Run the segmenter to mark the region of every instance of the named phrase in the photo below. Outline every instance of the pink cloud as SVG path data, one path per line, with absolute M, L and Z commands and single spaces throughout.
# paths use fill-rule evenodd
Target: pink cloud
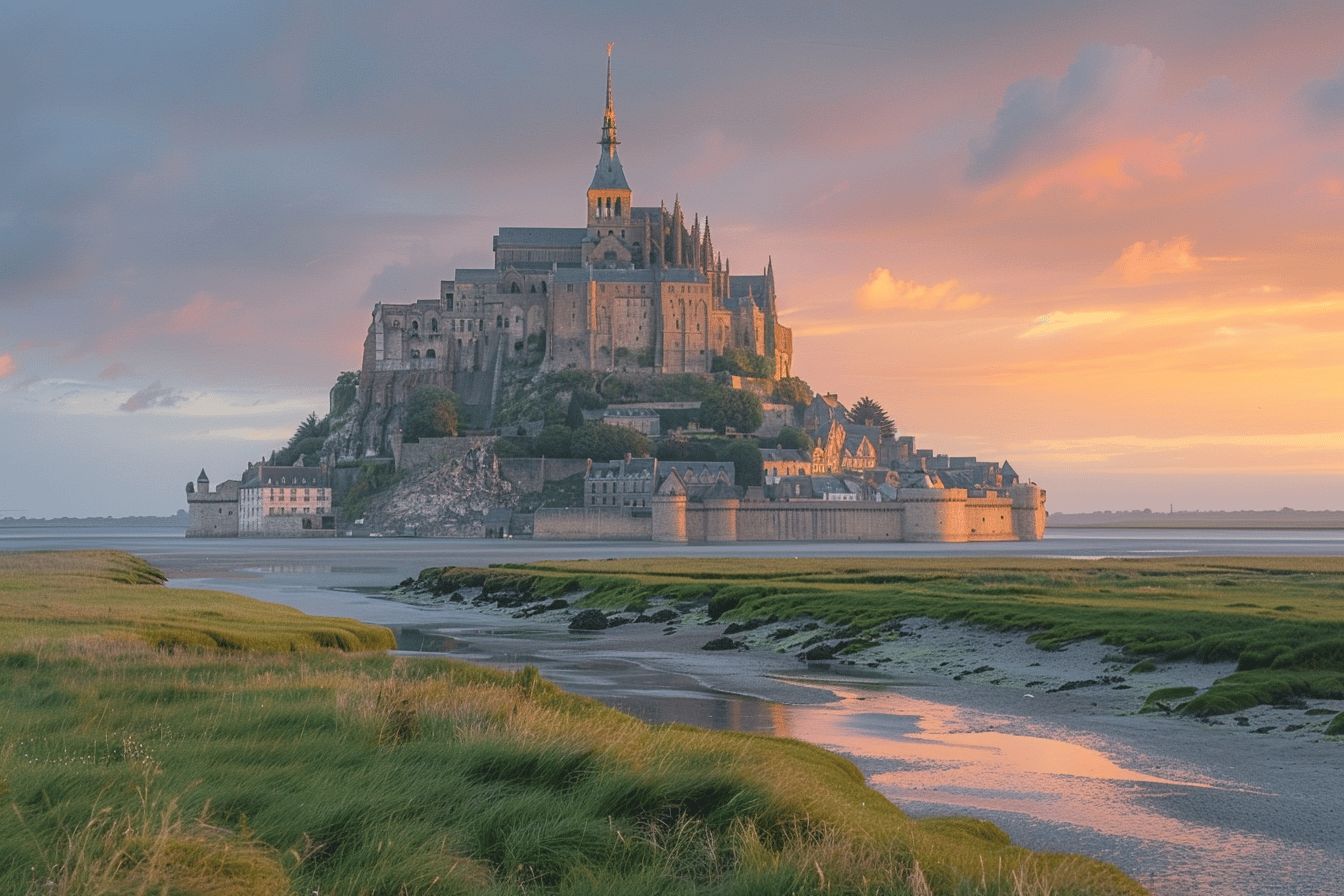
M 223 324 L 238 311 L 240 306 L 235 302 L 223 302 L 206 292 L 202 291 L 193 295 L 187 303 L 171 312 L 168 316 L 165 325 L 168 332 L 178 334 L 200 333 Z
M 975 308 L 990 302 L 989 297 L 981 293 L 963 290 L 956 279 L 950 279 L 937 284 L 928 285 L 908 280 L 896 280 L 889 269 L 879 266 L 871 272 L 867 281 L 856 290 L 855 299 L 860 309 L 868 311 L 897 310 L 936 310 L 961 311 Z
M 1206 262 L 1241 261 L 1241 257 L 1225 256 L 1201 256 L 1196 254 L 1191 237 L 1179 236 L 1165 242 L 1157 241 L 1137 241 L 1129 245 L 1108 269 L 1103 278 L 1126 284 L 1140 284 L 1204 270 Z
M 3 379 L 13 374 L 17 370 L 17 365 L 12 355 L 8 353 L 0 354 L 0 379 Z

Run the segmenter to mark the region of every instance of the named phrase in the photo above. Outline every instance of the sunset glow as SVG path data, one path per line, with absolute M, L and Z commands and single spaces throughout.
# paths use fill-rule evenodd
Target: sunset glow
M 773 256 L 782 320 L 795 331 L 794 371 L 818 390 L 882 401 L 902 432 L 939 451 L 1004 459 L 1050 490 L 1051 509 L 1344 507 L 1344 6 L 1305 2 L 1285 8 L 1207 3 L 1072 7 L 988 3 L 746 8 L 536 7 L 519 33 L 517 8 L 411 3 L 365 11 L 105 7 L 74 18 L 40 4 L 9 6 L 0 19 L 0 110 L 14 126 L 0 159 L 0 413 L 5 467 L 33 472 L 0 492 L 0 514 L 170 513 L 181 504 L 180 483 L 203 464 L 223 474 L 275 447 L 308 410 L 323 411 L 336 374 L 357 368 L 372 303 L 431 297 L 456 267 L 490 263 L 489 234 L 503 224 L 580 224 L 602 99 L 601 56 L 609 39 L 621 59 L 622 159 L 636 195 L 681 199 L 707 212 L 734 273 L 756 272 Z M 714 24 L 695 41 L 669 48 L 665 38 L 698 14 Z

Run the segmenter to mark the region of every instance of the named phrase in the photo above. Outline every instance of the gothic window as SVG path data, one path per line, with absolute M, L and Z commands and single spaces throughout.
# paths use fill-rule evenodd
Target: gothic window
M 413 334 L 418 333 L 419 325 L 418 321 L 412 321 L 410 328 Z
M 436 359 L 436 350 L 431 348 L 425 352 L 425 357 L 428 359 Z
M 530 286 L 529 292 L 535 294 L 537 291 L 536 285 L 535 283 Z
M 547 285 L 544 280 L 541 284 L 541 294 L 547 294 Z
M 615 204 L 615 216 L 619 218 L 622 214 L 622 206 L 621 199 L 617 197 Z
M 430 328 L 432 332 L 439 332 L 439 322 L 437 318 L 432 318 L 430 324 Z
M 520 293 L 521 291 L 519 284 L 515 282 L 510 285 L 510 293 Z

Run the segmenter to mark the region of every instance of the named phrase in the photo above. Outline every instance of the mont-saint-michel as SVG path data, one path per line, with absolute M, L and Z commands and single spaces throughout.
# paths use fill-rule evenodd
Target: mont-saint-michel
M 503 226 L 492 239 L 493 267 L 457 269 L 433 298 L 375 304 L 357 376 L 345 374 L 333 389 L 328 417 L 306 421 L 288 445 L 212 489 L 205 469 L 187 487 L 190 537 L 329 536 L 347 532 L 713 543 L 788 541 L 968 542 L 1042 539 L 1046 526 L 1045 490 L 1020 476 L 1010 463 L 937 453 L 900 434 L 885 408 L 865 396 L 848 405 L 792 375 L 793 333 L 780 319 L 774 258 L 766 258 L 753 273 L 735 273 L 725 247 L 714 243 L 709 216 L 686 212 L 680 199 L 638 206 L 620 157 L 610 47 L 597 163 L 585 194 L 584 226 Z

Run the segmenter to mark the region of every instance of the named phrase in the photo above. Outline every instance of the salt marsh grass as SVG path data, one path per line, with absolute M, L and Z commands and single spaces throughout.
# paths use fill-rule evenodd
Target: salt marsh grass
M 391 634 L 356 622 L 315 618 L 230 595 L 163 589 L 153 570 L 121 554 L 0 557 L 0 891 L 29 894 L 461 894 L 1002 894 L 1129 894 L 1143 891 L 1113 867 L 1076 856 L 1034 853 L 1015 846 L 994 825 L 965 819 L 913 820 L 867 786 L 852 763 L 800 742 L 672 725 L 653 726 L 560 690 L 529 669 L 507 674 L 451 661 L 397 659 L 385 654 Z
M 705 602 L 711 618 L 734 622 L 773 617 L 783 620 L 809 618 L 864 633 L 876 633 L 894 621 L 920 616 L 994 629 L 1030 632 L 1030 641 L 1047 650 L 1090 638 L 1122 649 L 1136 660 L 1233 661 L 1238 669 L 1179 706 L 1183 713 L 1203 716 L 1225 714 L 1264 704 L 1284 704 L 1308 698 L 1344 699 L 1344 558 L 1231 558 L 1075 560 L 991 558 L 885 559 L 697 559 L 693 565 L 674 559 L 558 562 L 476 569 L 425 570 L 419 586 L 442 592 L 467 585 L 553 597 L 583 593 L 585 604 L 607 608 L 642 607 L 657 599 Z

